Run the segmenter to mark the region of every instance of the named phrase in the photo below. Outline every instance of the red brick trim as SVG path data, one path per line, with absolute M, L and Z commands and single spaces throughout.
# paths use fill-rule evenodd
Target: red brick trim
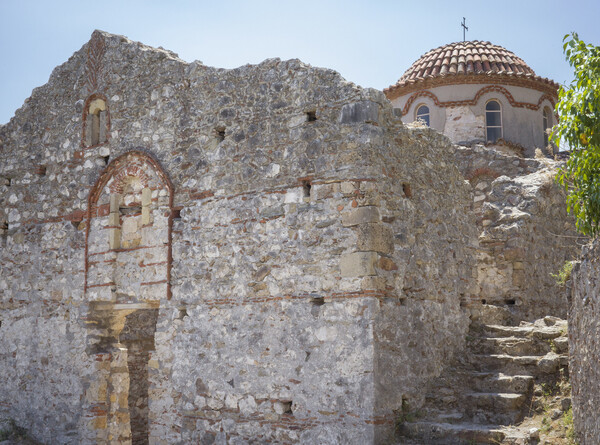
M 489 85 L 479 89 L 473 98 L 459 101 L 451 101 L 441 102 L 435 94 L 426 90 L 417 92 L 410 96 L 402 110 L 402 114 L 403 116 L 407 115 L 410 108 L 415 101 L 420 97 L 427 97 L 431 99 L 436 106 L 444 108 L 448 107 L 467 106 L 472 106 L 476 105 L 482 96 L 489 92 L 495 92 L 503 94 L 506 98 L 511 106 L 518 108 L 525 108 L 536 111 L 539 110 L 544 100 L 548 100 L 554 109 L 555 102 L 551 96 L 547 94 L 543 94 L 539 99 L 537 104 L 516 101 L 510 92 L 505 88 L 499 85 Z
M 535 76 L 518 76 L 503 74 L 470 74 L 466 75 L 451 75 L 440 77 L 435 77 L 398 85 L 394 85 L 384 89 L 383 91 L 387 98 L 391 100 L 407 95 L 413 92 L 429 89 L 441 86 L 454 85 L 477 84 L 487 84 L 517 86 L 535 90 L 547 94 L 557 100 L 559 85 L 552 81 Z

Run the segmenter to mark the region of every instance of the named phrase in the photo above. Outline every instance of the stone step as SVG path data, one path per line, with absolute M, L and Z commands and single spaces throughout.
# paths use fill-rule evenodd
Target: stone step
M 517 337 L 522 338 L 527 337 L 532 334 L 534 330 L 534 326 L 512 326 L 498 325 L 488 324 L 486 325 L 481 325 L 477 327 L 477 331 L 481 331 L 484 336 L 491 337 Z
M 543 356 L 513 356 L 505 354 L 473 354 L 471 357 L 471 363 L 476 371 L 500 371 L 509 375 L 530 375 L 537 377 L 556 372 L 559 370 L 560 366 L 565 366 L 568 362 L 568 357 L 562 356 L 551 352 Z
M 525 406 L 528 399 L 525 394 L 513 393 L 471 393 L 465 394 L 465 412 L 469 419 L 478 423 L 491 423 L 499 425 L 507 425 L 514 424 L 522 420 Z
M 471 372 L 465 377 L 469 379 L 471 388 L 477 391 L 484 392 L 495 392 L 512 393 L 529 394 L 533 387 L 534 381 L 534 377 L 530 375 L 508 375 L 503 373 L 489 372 Z
M 517 337 L 521 338 L 526 337 L 531 337 L 544 340 L 551 340 L 566 335 L 565 327 L 558 324 L 551 326 L 541 326 L 523 322 L 520 326 L 510 326 L 490 324 L 476 325 L 472 325 L 472 335 L 477 336 L 481 334 L 488 337 Z
M 514 356 L 521 355 L 531 356 L 536 355 L 543 356 L 553 350 L 552 340 L 543 340 L 530 337 L 487 337 L 471 338 L 469 341 L 469 347 L 472 352 L 478 354 L 505 354 Z
M 416 421 L 418 422 L 405 423 L 399 426 L 400 435 L 409 439 L 419 438 L 419 442 L 409 442 L 431 445 L 441 445 L 492 444 L 499 444 L 505 439 L 505 433 L 496 425 L 486 425 L 471 423 L 450 423 L 423 421 Z M 401 440 L 399 444 L 406 443 Z

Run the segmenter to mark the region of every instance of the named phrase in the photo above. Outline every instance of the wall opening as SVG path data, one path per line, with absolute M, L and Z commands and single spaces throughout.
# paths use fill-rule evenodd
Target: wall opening
M 217 143 L 219 143 L 223 142 L 225 138 L 225 134 L 226 128 L 224 127 L 217 127 L 216 129 L 215 127 L 215 132 Z
M 311 196 L 311 187 L 312 187 L 310 182 L 306 180 L 304 180 L 303 182 L 302 180 L 303 193 L 303 197 L 308 198 Z
M 82 139 L 84 147 L 93 147 L 107 142 L 109 131 L 109 124 L 110 124 L 106 99 L 98 94 L 95 94 L 87 98 L 84 109 L 83 118 L 83 134 Z
M 307 111 L 306 114 L 307 122 L 313 122 L 317 121 L 316 111 L 312 110 L 314 111 Z
M 90 303 L 90 312 L 88 316 L 91 329 L 88 335 L 88 353 L 94 354 L 99 368 L 95 375 L 98 380 L 90 388 L 104 387 L 107 391 L 93 392 L 87 396 L 96 395 L 97 399 L 93 401 L 94 405 L 104 407 L 106 443 L 128 443 L 140 445 L 149 443 L 149 395 L 150 385 L 148 376 L 149 362 L 155 349 L 154 342 L 159 309 L 150 305 L 128 304 L 118 304 L 96 301 Z M 111 435 L 114 441 L 108 440 Z M 103 438 L 98 441 L 104 443 Z

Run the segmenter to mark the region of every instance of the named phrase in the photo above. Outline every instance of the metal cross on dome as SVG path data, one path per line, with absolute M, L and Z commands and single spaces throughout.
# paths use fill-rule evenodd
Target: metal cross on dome
M 466 20 L 464 16 L 461 25 L 463 28 L 463 43 L 465 40 L 465 33 L 468 29 L 468 27 L 466 25 Z

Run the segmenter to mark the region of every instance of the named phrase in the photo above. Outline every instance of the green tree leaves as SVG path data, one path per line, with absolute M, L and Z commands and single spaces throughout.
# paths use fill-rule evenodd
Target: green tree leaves
M 600 233 L 600 47 L 588 44 L 580 40 L 577 34 L 565 35 L 563 48 L 568 62 L 574 69 L 575 78 L 568 87 L 562 87 L 559 93 L 559 101 L 555 107 L 559 117 L 559 122 L 553 129 L 552 137 L 557 144 L 561 141 L 566 142 L 571 148 L 571 153 L 566 165 L 557 177 L 558 182 L 565 187 L 567 194 L 567 210 L 575 215 L 577 228 L 581 233 L 594 237 Z

